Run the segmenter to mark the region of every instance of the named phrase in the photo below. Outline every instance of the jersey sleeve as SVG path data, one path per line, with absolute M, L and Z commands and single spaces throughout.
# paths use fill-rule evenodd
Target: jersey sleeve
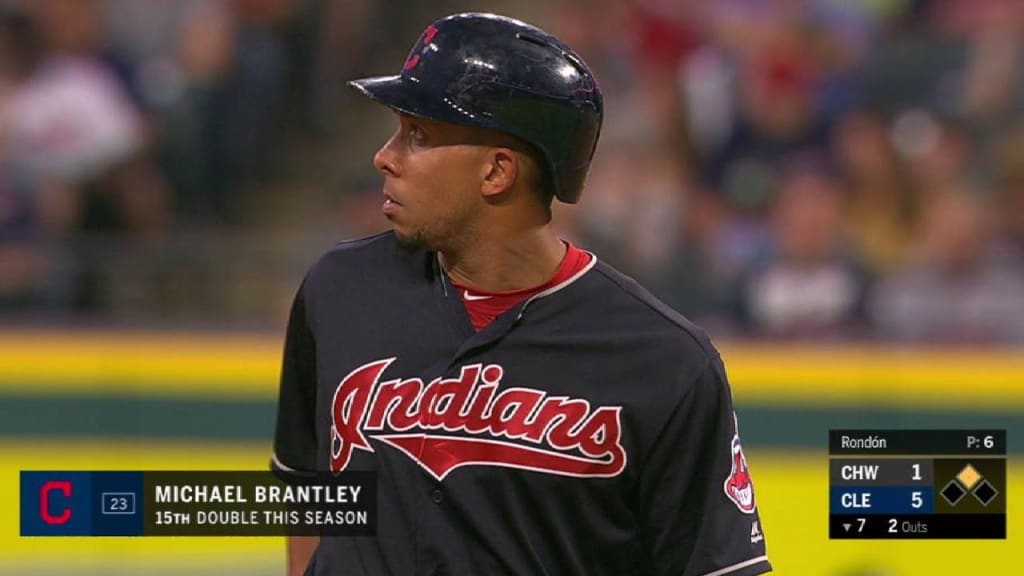
M 716 356 L 694 382 L 687 387 L 681 400 L 663 428 L 642 469 L 639 526 L 652 568 L 652 574 L 679 576 L 751 576 L 772 571 L 769 564 L 752 481 L 741 446 L 729 388 L 721 358 Z
M 280 384 L 273 455 L 271 463 L 271 469 L 284 479 L 313 473 L 316 469 L 316 401 L 317 387 L 316 352 L 315 341 L 307 320 L 304 285 L 299 290 L 292 304 L 286 335 Z

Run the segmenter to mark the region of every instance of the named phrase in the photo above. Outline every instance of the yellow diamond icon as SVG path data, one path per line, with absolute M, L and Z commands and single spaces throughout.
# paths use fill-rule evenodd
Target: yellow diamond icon
M 981 480 L 982 476 L 971 464 L 968 464 L 958 473 L 956 477 L 964 487 L 970 490 Z

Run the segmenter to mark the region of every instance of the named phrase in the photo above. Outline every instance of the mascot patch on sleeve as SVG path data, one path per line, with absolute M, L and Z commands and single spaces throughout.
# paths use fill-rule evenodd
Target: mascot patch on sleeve
M 726 495 L 738 508 L 743 513 L 752 514 L 756 508 L 752 481 L 747 463 L 743 453 L 735 413 L 734 416 L 734 433 L 731 443 L 731 471 L 724 483 L 724 490 Z

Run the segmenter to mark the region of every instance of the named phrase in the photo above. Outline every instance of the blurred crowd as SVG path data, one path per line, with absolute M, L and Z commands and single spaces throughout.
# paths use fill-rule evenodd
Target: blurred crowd
M 0 311 L 41 317 L 128 317 L 144 322 L 186 317 L 231 321 L 253 316 L 274 319 L 290 296 L 304 267 L 333 241 L 386 228 L 370 156 L 394 122 L 346 92 L 345 78 L 396 71 L 412 41 L 428 22 L 466 8 L 494 10 L 536 22 L 577 48 L 595 70 L 606 96 L 606 121 L 582 203 L 555 211 L 564 235 L 633 276 L 674 307 L 720 336 L 790 339 L 976 343 L 1024 343 L 1024 3 L 1017 0 L 577 0 L 502 2 L 383 0 L 0 0 Z

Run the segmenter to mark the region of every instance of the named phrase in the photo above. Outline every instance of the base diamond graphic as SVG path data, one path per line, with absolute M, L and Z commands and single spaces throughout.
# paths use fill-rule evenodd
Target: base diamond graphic
M 974 497 L 981 503 L 986 506 L 994 500 L 998 496 L 998 492 L 987 480 L 983 480 L 973 492 Z
M 942 490 L 940 493 L 947 501 L 950 505 L 954 506 L 966 495 L 966 491 L 954 480 L 951 480 Z
M 967 490 L 971 490 L 982 478 L 982 476 L 971 464 L 967 464 L 957 475 L 956 477 Z

